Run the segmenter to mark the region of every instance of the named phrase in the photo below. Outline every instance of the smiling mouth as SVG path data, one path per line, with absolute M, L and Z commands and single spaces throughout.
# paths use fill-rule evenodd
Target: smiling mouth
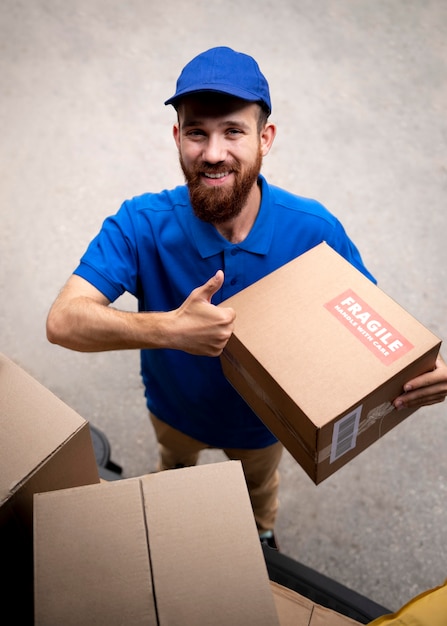
M 223 178 L 229 175 L 230 172 L 212 173 L 207 173 L 205 171 L 203 175 L 207 178 L 214 179 L 218 179 Z

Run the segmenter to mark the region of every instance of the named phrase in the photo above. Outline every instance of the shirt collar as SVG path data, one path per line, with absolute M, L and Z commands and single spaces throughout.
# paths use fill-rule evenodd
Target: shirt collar
M 264 177 L 260 175 L 259 180 L 261 187 L 261 205 L 253 227 L 245 240 L 237 244 L 233 244 L 223 238 L 214 226 L 199 219 L 195 216 L 191 207 L 191 229 L 194 240 L 198 250 L 202 258 L 207 258 L 220 253 L 227 248 L 235 247 L 254 254 L 265 255 L 269 250 L 273 235 L 274 215 L 270 205 L 270 200 L 269 196 L 270 192 L 268 185 Z

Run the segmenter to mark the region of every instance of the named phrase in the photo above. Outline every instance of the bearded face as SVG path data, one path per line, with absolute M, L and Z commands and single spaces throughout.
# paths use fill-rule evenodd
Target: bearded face
M 230 220 L 240 214 L 257 179 L 261 170 L 262 160 L 261 149 L 258 145 L 258 150 L 252 163 L 243 166 L 236 160 L 214 164 L 203 162 L 193 163 L 190 167 L 186 166 L 181 154 L 179 155 L 181 167 L 188 185 L 191 203 L 196 216 L 203 221 L 215 224 L 223 223 Z M 204 175 L 216 176 L 230 171 L 233 176 L 233 183 L 223 185 L 209 186 L 203 180 Z

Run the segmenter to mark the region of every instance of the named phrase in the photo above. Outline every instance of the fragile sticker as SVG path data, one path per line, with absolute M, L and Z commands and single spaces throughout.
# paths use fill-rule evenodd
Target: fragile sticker
M 369 305 L 349 289 L 323 306 L 335 317 L 384 364 L 390 365 L 415 347 L 400 333 Z

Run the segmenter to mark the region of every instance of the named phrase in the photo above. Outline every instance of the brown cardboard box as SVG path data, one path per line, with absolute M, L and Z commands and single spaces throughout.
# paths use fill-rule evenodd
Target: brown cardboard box
M 21 598 L 15 609 L 18 623 L 32 623 L 33 607 L 32 557 L 33 493 L 99 482 L 98 471 L 88 423 L 47 389 L 4 355 L 0 354 L 0 539 L 2 582 L 1 594 L 5 604 L 19 587 Z
M 301 465 L 317 485 L 410 415 L 414 409 L 394 410 L 390 402 L 401 393 L 403 384 L 413 377 L 433 368 L 441 341 L 326 244 L 322 243 L 224 302 L 221 306 L 232 306 L 236 312 L 235 330 L 221 357 L 222 367 L 227 378 L 258 415 Z
M 279 620 L 281 626 L 355 626 L 360 623 L 339 613 L 314 603 L 307 598 L 290 589 L 271 581 L 270 583 L 273 593 Z
M 102 624 L 111 626 L 115 624 L 189 626 L 209 625 L 220 626 L 279 626 L 264 559 L 240 462 L 230 461 L 175 470 L 86 487 L 36 495 L 34 500 L 35 590 L 35 624 L 49 626 Z

